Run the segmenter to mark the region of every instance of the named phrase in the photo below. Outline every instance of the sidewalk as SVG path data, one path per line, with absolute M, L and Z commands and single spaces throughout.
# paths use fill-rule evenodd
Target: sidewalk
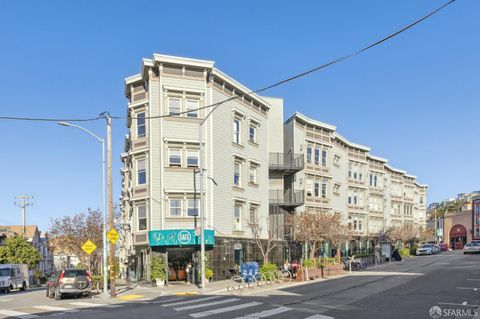
M 147 287 L 135 285 L 128 286 L 125 284 L 117 283 L 117 298 L 121 300 L 147 300 L 162 296 L 175 296 L 198 295 L 206 294 L 227 293 L 231 292 L 230 288 L 234 285 L 231 280 L 221 280 L 208 283 L 206 288 L 202 289 L 195 285 L 191 284 L 190 285 L 183 282 L 179 283 L 171 283 L 167 286 L 159 287 Z M 349 273 L 347 270 L 344 274 L 329 277 L 306 281 L 300 281 L 298 282 L 293 280 L 289 283 L 268 285 L 260 289 L 256 288 L 247 288 L 239 290 L 235 290 L 236 292 L 241 291 L 242 294 L 255 294 L 255 293 L 281 289 L 283 288 L 303 285 L 315 283 L 322 281 L 332 280 L 343 277 L 350 276 L 357 276 L 364 272 L 366 276 L 369 272 L 373 272 L 395 265 L 401 265 L 409 262 L 414 258 L 408 258 L 399 262 L 385 263 L 375 266 L 371 266 L 365 271 Z

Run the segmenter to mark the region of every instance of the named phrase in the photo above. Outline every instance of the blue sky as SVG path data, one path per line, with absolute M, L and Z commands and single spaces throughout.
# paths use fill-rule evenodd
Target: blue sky
M 125 115 L 124 78 L 138 72 L 142 58 L 159 53 L 214 60 L 218 67 L 253 90 L 355 50 L 409 23 L 446 1 L 245 1 L 193 1 L 10 1 L 2 3 L 0 14 L 0 115 L 67 117 L 92 117 L 107 109 L 113 115 Z M 429 185 L 429 203 L 479 188 L 478 161 L 480 150 L 474 143 L 478 141 L 480 44 L 478 40 L 480 1 L 458 1 L 430 19 L 394 39 L 359 56 L 266 93 L 284 98 L 286 117 L 297 110 L 316 119 L 336 125 L 340 133 L 355 142 L 373 147 L 372 153 L 389 159 L 393 166 L 404 169 Z M 0 190 L 0 224 L 21 224 L 21 210 L 13 205 L 13 196 L 25 193 L 35 196 L 34 206 L 28 208 L 27 221 L 46 229 L 51 218 L 101 207 L 101 145 L 83 132 L 49 123 L 15 122 L 0 121 L 0 133 L 3 137 L 0 167 L 4 168 Z M 113 122 L 114 186 L 117 200 L 120 187 L 119 160 L 126 128 L 123 120 Z M 106 135 L 104 122 L 82 124 L 99 135 Z

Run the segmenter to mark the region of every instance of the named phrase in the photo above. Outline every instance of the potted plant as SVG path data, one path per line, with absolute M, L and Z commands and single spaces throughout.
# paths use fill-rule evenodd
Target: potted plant
M 165 270 L 165 266 L 162 260 L 158 257 L 153 257 L 151 263 L 151 279 L 155 281 L 157 286 L 164 286 L 165 284 L 165 279 L 166 275 Z

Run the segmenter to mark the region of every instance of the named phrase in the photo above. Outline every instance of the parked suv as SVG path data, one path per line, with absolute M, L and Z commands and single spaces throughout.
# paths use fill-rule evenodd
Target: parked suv
M 76 296 L 80 296 L 82 295 L 91 297 L 92 283 L 91 277 L 90 273 L 83 269 L 68 269 L 59 271 L 52 276 L 47 283 L 46 296 L 52 298 L 59 300 L 65 295 Z

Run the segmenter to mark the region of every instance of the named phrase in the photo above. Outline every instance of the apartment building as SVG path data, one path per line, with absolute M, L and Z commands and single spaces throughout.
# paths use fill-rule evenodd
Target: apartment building
M 251 225 L 255 222 L 261 226 L 261 239 L 268 239 L 269 217 L 269 166 L 270 152 L 283 157 L 283 141 L 281 137 L 283 121 L 283 99 L 248 94 L 251 90 L 216 68 L 213 61 L 200 60 L 154 54 L 153 58 L 143 60 L 140 73 L 125 79 L 125 94 L 128 100 L 127 119 L 128 133 L 125 138 L 125 149 L 121 156 L 123 164 L 121 205 L 125 242 L 120 254 L 122 273 L 128 272 L 130 279 L 144 280 L 149 278 L 149 264 L 153 255 L 162 255 L 168 262 L 170 271 L 169 280 L 184 280 L 186 263 L 192 263 L 196 267 L 199 257 L 199 208 L 205 211 L 205 235 L 208 263 L 213 270 L 215 278 L 223 278 L 223 272 L 234 267 L 243 261 L 261 259 L 259 252 L 252 240 Z M 200 208 L 200 181 L 197 174 L 200 164 L 205 169 L 204 190 L 204 207 Z M 272 258 L 280 262 L 282 257 L 280 249 L 272 253 Z M 274 218 L 271 223 L 282 221 L 278 218 Z M 278 172 L 288 169 L 278 167 Z
M 355 238 L 343 247 L 344 251 L 364 252 L 372 248 L 371 240 L 380 236 L 389 227 L 409 223 L 426 226 L 426 206 L 427 186 L 418 183 L 415 176 L 409 175 L 404 171 L 391 167 L 386 159 L 371 154 L 369 147 L 351 142 L 337 132 L 335 126 L 317 121 L 297 112 L 286 121 L 284 127 L 284 153 L 304 154 L 305 160 L 305 167 L 294 174 L 293 191 L 304 193 L 304 204 L 295 209 L 300 212 L 330 212 L 341 216 L 342 221 L 349 226 Z

